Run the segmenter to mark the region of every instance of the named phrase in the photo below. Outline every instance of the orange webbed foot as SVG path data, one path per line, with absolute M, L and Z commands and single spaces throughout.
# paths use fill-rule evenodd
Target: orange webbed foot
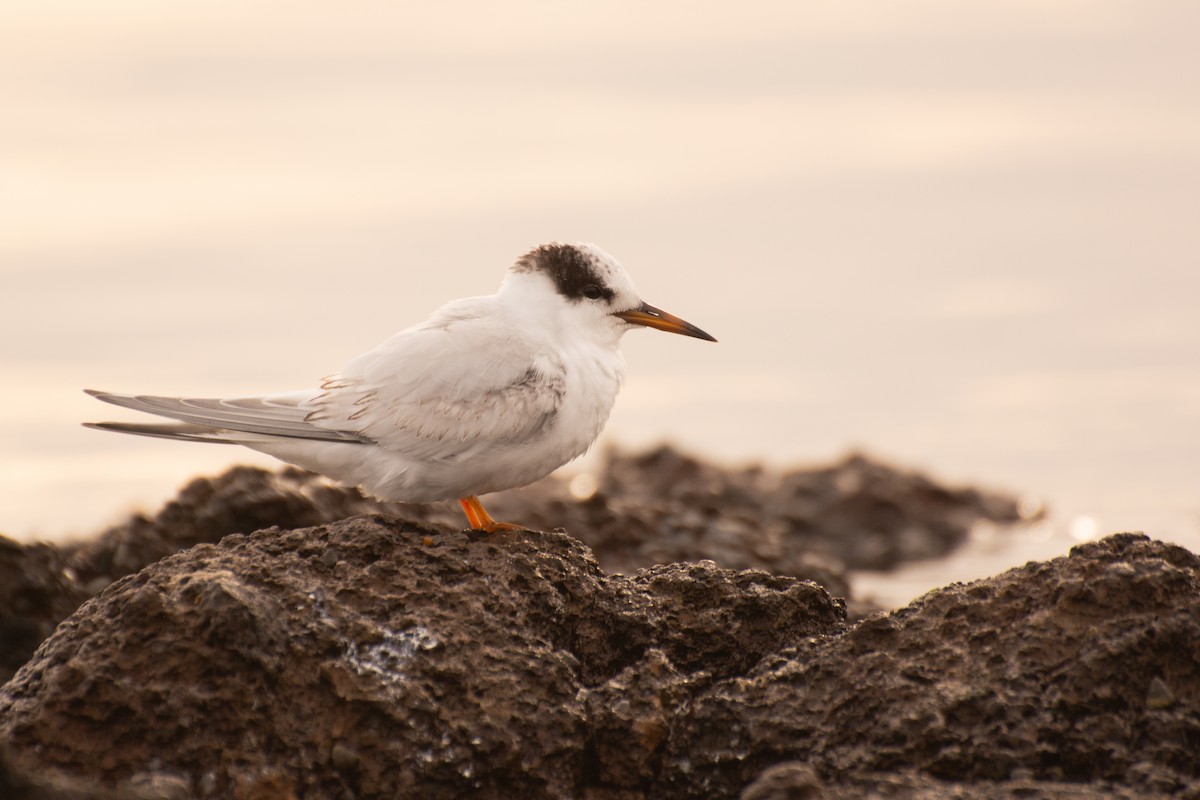
M 523 526 L 494 520 L 485 509 L 477 497 L 469 496 L 459 501 L 465 512 L 472 529 L 481 530 L 488 532 L 526 530 Z

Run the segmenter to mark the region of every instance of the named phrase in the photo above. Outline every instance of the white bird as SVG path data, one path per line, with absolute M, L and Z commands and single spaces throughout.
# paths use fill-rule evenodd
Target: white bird
M 102 401 L 177 420 L 171 423 L 85 423 L 87 427 L 180 440 L 239 444 L 323 475 L 386 501 L 419 502 L 459 499 L 472 527 L 489 531 L 521 527 L 492 520 L 477 496 L 532 483 L 587 451 L 603 429 L 624 378 L 625 362 L 617 347 L 622 334 L 638 325 L 713 341 L 713 337 L 689 323 L 643 302 L 625 271 L 611 256 L 592 244 L 547 243 L 516 259 L 496 294 L 451 301 L 424 322 L 397 333 L 322 381 L 319 388 L 249 397 L 207 399 L 124 395 L 85 390 Z

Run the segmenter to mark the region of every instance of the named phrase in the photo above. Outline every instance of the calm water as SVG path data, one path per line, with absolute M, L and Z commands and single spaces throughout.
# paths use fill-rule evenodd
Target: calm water
M 786 3 L 614 5 L 588 11 L 538 4 L 451 4 L 415 11 L 379 4 L 353 16 L 296 4 L 248 3 L 229 10 L 122 1 L 108 4 L 8 2 L 0 13 L 0 90 L 8 110 L 0 130 L 0 336 L 6 389 L 0 405 L 0 531 L 23 538 L 90 533 L 135 508 L 154 508 L 188 477 L 239 461 L 270 462 L 236 450 L 123 438 L 79 428 L 80 421 L 114 416 L 79 389 L 214 395 L 302 387 L 450 298 L 493 291 L 511 258 L 544 239 L 595 240 L 623 261 L 647 299 L 712 331 L 719 346 L 639 331 L 625 338 L 631 376 L 608 428 L 610 440 L 633 446 L 669 439 L 705 456 L 732 462 L 817 463 L 857 447 L 944 478 L 1042 496 L 1053 512 L 1051 527 L 998 544 L 985 535 L 941 579 L 1064 551 L 1075 540 L 1132 527 L 1200 549 L 1200 40 L 1200 6 L 1181 2 L 1020 2 L 982 10 L 948 2 L 870 2 L 809 9 Z

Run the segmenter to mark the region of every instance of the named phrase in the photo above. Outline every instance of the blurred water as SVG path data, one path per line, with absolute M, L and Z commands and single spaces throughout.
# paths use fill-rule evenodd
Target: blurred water
M 813 464 L 855 447 L 956 480 L 1045 496 L 1059 533 L 1008 555 L 1068 546 L 1084 517 L 1096 535 L 1132 527 L 1200 549 L 1200 106 L 1200 6 L 1183 2 L 1017 2 L 989 8 L 942 2 L 827 4 L 612 4 L 586 9 L 546 3 L 403 5 L 367 3 L 353 15 L 317 4 L 256 2 L 197 8 L 124 0 L 104 4 L 16 1 L 0 10 L 0 88 L 7 110 L 0 132 L 0 330 L 6 389 L 0 408 L 0 531 L 20 537 L 89 533 L 136 507 L 156 506 L 190 475 L 260 458 L 239 451 L 106 436 L 77 426 L 113 413 L 80 394 L 81 387 L 208 395 L 302 387 L 450 298 L 493 291 L 512 257 L 544 239 L 595 240 L 624 262 L 648 300 L 705 327 L 722 341 L 715 346 L 648 333 L 626 337 L 631 377 L 607 431 L 630 446 L 669 439 L 711 458 Z

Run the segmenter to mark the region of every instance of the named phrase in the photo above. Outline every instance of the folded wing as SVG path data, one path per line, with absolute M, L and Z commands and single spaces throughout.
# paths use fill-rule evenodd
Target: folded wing
M 155 425 L 131 423 L 90 423 L 89 427 L 145 435 L 213 441 L 238 441 L 221 437 L 219 432 L 228 431 L 274 437 L 365 443 L 370 440 L 351 431 L 340 431 L 314 425 L 305 419 L 309 411 L 302 406 L 303 399 L 313 396 L 311 392 L 305 392 L 256 397 L 214 399 L 169 397 L 149 395 L 126 395 L 93 390 L 84 390 L 90 395 L 108 403 L 181 421 L 184 425 Z
M 511 333 L 471 314 L 448 319 L 442 318 L 399 333 L 373 350 L 353 360 L 339 373 L 326 379 L 319 389 L 255 397 L 212 399 L 119 394 L 90 390 L 86 393 L 112 404 L 176 420 L 176 424 L 120 423 L 88 423 L 89 427 L 135 434 L 197 441 L 232 442 L 254 447 L 258 443 L 289 439 L 352 444 L 371 443 L 411 458 L 453 461 L 499 446 L 527 444 L 553 423 L 565 397 L 565 366 L 549 353 L 513 338 Z
M 308 422 L 341 430 L 351 430 L 381 446 L 415 458 L 454 460 L 500 445 L 521 445 L 535 438 L 553 423 L 564 399 L 566 381 L 563 365 L 551 355 L 520 341 L 509 339 L 496 343 L 476 320 L 459 320 L 452 336 L 448 330 L 434 325 L 405 331 L 355 360 L 323 383 L 321 393 L 309 403 Z

